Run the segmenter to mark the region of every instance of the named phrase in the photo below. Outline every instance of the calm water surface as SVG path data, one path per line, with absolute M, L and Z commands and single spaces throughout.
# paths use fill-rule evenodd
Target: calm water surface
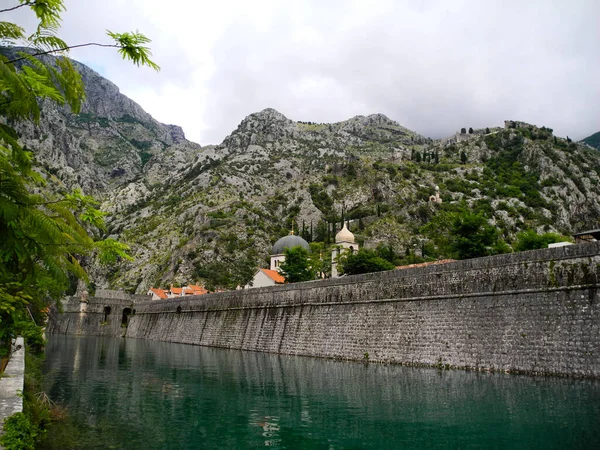
M 520 448 L 547 449 L 600 449 L 600 382 L 592 381 L 408 368 L 283 356 L 146 341 L 95 337 L 51 336 L 45 363 L 46 391 L 53 400 L 68 407 L 72 420 L 70 429 L 56 431 L 48 448 L 115 449 L 283 448 L 292 449 Z

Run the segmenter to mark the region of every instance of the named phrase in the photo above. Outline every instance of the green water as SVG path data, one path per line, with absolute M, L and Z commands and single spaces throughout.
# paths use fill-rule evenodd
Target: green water
M 218 448 L 235 449 L 268 447 L 294 449 L 520 448 L 547 449 L 600 449 L 600 382 L 592 381 L 408 368 L 283 356 L 146 341 L 91 337 L 51 336 L 45 364 L 46 391 L 53 400 L 67 406 L 72 417 L 68 427 L 59 428 L 50 436 L 48 448 L 115 449 L 185 449 Z

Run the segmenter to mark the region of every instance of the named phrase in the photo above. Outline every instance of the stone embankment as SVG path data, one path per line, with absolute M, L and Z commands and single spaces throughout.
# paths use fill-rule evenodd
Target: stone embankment
M 64 305 L 64 315 L 53 312 L 49 327 L 50 333 L 111 335 L 225 348 L 398 364 L 600 378 L 600 314 L 598 290 L 600 275 L 600 242 L 454 262 L 447 264 L 304 283 L 157 301 L 92 298 L 85 304 L 70 298 Z
M 0 380 L 0 434 L 2 434 L 4 421 L 8 417 L 23 410 L 23 401 L 22 394 L 24 385 L 25 355 L 24 338 L 18 337 L 14 341 L 10 359 Z

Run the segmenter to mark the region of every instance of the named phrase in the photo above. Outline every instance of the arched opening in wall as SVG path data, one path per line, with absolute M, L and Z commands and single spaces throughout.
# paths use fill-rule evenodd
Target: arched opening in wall
M 179 314 L 182 312 L 182 307 L 180 306 L 178 306 L 176 310 L 176 313 Z
M 354 250 L 355 251 L 353 246 L 351 246 L 349 247 L 351 254 L 354 254 Z
M 136 313 L 136 309 L 134 309 L 133 308 L 132 315 L 135 315 Z
M 124 308 L 123 311 L 122 315 L 122 319 L 121 326 L 125 326 L 126 327 L 128 325 L 128 321 L 129 317 L 132 313 L 132 309 L 130 308 Z
M 108 316 L 110 315 L 111 311 L 111 307 L 109 306 L 105 306 L 104 309 L 104 322 L 107 322 L 108 320 Z

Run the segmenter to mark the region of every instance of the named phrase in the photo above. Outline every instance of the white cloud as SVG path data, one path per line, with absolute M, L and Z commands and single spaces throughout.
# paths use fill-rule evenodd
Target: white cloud
M 71 55 L 101 72 L 160 121 L 181 125 L 189 138 L 203 144 L 220 142 L 248 114 L 272 106 L 295 120 L 339 121 L 357 114 L 380 112 L 425 135 L 435 137 L 445 136 L 464 126 L 494 126 L 509 118 L 550 126 L 559 134 L 581 138 L 600 129 L 600 61 L 598 57 L 600 3 L 595 1 L 484 1 L 321 1 L 287 2 L 272 0 L 253 1 L 225 0 L 218 2 L 182 0 L 169 3 L 156 0 L 122 0 L 87 1 L 67 0 L 62 35 L 69 43 L 105 41 L 104 30 L 124 31 L 138 29 L 153 39 L 152 48 L 155 60 L 163 67 L 159 74 L 124 63 L 112 50 L 93 48 L 78 49 Z

